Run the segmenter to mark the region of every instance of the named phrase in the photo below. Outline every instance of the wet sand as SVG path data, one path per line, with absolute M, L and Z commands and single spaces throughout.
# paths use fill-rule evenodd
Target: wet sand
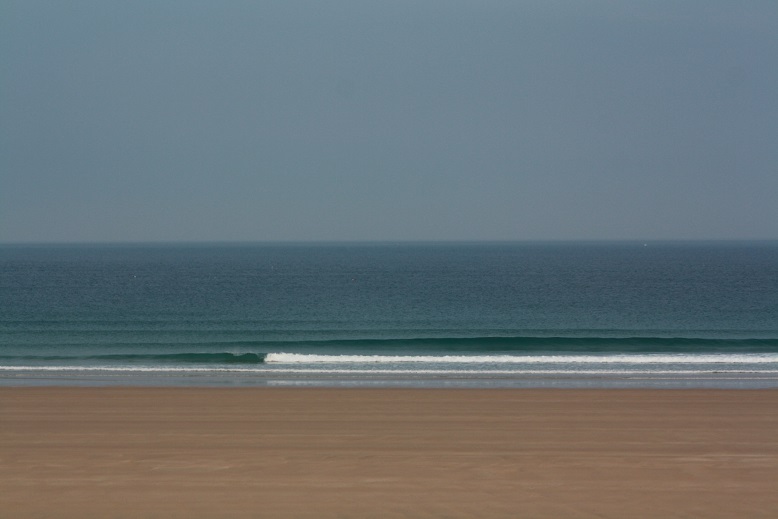
M 654 518 L 659 517 L 778 518 L 778 390 L 573 390 L 158 388 L 0 388 L 0 518 L 56 517 L 89 518 L 246 518 L 363 518 L 398 517 L 421 518 Z

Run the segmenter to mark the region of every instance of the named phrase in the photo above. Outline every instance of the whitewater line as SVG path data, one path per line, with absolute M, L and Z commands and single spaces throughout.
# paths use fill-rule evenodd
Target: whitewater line
M 366 364 L 389 363 L 443 363 L 466 364 L 639 364 L 735 364 L 747 363 L 752 364 L 778 363 L 778 354 L 773 353 L 757 354 L 630 354 L 608 355 L 534 355 L 444 356 L 356 355 L 329 355 L 286 353 L 268 353 L 263 362 L 271 364 L 342 364 L 361 363 Z

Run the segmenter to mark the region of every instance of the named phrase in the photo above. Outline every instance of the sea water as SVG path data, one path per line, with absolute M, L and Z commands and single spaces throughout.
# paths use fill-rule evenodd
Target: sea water
M 778 387 L 778 242 L 552 243 L 176 244 L 90 245 L 0 245 L 0 384 L 161 385 L 306 385 L 512 387 Z

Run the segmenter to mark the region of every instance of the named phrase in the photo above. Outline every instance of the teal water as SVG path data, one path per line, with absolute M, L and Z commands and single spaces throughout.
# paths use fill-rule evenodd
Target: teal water
M 778 242 L 750 243 L 565 243 L 150 245 L 0 245 L 0 384 L 294 384 L 543 386 L 548 385 L 778 387 Z

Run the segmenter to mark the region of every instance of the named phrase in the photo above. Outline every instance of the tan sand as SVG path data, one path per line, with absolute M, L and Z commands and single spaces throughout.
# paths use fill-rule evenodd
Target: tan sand
M 306 389 L 0 388 L 0 518 L 55 517 L 90 518 L 232 518 L 370 518 L 379 517 L 440 518 L 627 518 L 633 517 L 778 518 L 778 390 L 518 390 Z

